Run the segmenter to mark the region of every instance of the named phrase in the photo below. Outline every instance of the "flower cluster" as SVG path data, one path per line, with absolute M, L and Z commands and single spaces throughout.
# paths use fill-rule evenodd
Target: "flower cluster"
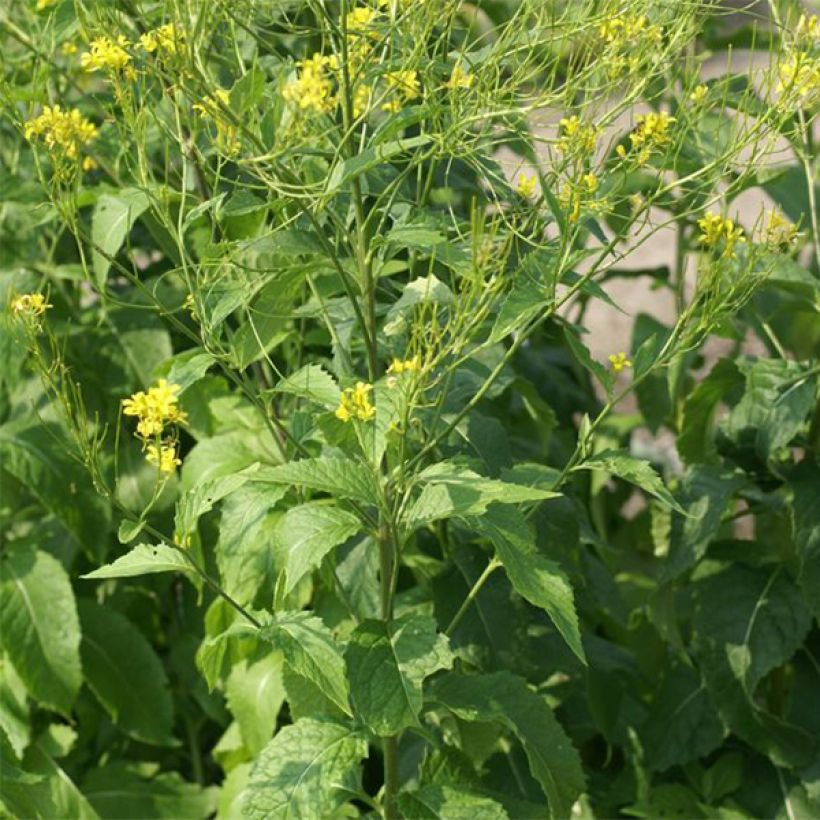
M 557 150 L 564 154 L 575 153 L 589 155 L 595 151 L 598 137 L 598 130 L 595 126 L 580 119 L 577 115 L 566 118 L 562 118 L 559 123 L 559 138 L 557 144 Z
M 230 97 L 229 92 L 224 89 L 218 89 L 213 96 L 205 97 L 201 103 L 195 103 L 192 108 L 204 119 L 213 123 L 217 133 L 217 147 L 228 156 L 237 156 L 241 147 L 238 126 L 228 121 L 221 109 L 229 107 Z
M 666 112 L 661 111 L 636 116 L 636 127 L 629 136 L 632 150 L 637 151 L 636 159 L 637 165 L 644 165 L 649 159 L 653 151 L 667 147 L 672 140 L 671 127 L 677 120 Z M 628 155 L 623 145 L 618 145 L 616 151 L 619 157 L 624 158 Z
M 537 190 L 537 180 L 535 174 L 529 174 L 523 173 L 519 175 L 516 187 L 516 192 L 521 196 L 525 198 L 530 198 L 534 196 Z
M 709 211 L 696 223 L 702 234 L 698 238 L 699 243 L 710 249 L 716 249 L 720 244 L 724 245 L 722 256 L 729 258 L 736 258 L 735 246 L 746 241 L 743 229 L 735 225 L 734 221 Z
M 599 187 L 599 179 L 593 172 L 582 174 L 577 180 L 566 182 L 560 191 L 559 198 L 560 203 L 568 212 L 568 221 L 572 223 L 577 222 L 583 208 L 595 212 L 600 211 L 606 206 L 602 200 L 596 200 L 594 196 Z
M 104 36 L 97 38 L 89 43 L 89 51 L 84 53 L 80 59 L 82 68 L 87 72 L 106 71 L 114 74 L 123 73 L 128 79 L 133 80 L 136 76 L 136 72 L 132 64 L 132 58 L 127 49 L 131 45 L 125 36 L 121 35 L 114 40 Z
M 778 67 L 779 82 L 777 86 L 777 91 L 785 96 L 786 100 L 794 100 L 799 106 L 812 107 L 820 101 L 820 58 L 796 49 L 785 58 Z
M 401 110 L 403 104 L 419 98 L 419 84 L 417 72 L 413 70 L 399 70 L 386 73 L 385 78 L 388 87 L 394 98 L 383 104 L 382 109 L 389 112 L 396 112 Z
M 80 156 L 81 149 L 93 141 L 98 135 L 98 128 L 76 109 L 65 111 L 58 105 L 44 107 L 40 115 L 26 122 L 24 132 L 26 139 L 30 141 L 41 140 L 56 159 L 78 160 Z
M 472 73 L 463 69 L 460 62 L 456 62 L 453 66 L 450 77 L 445 84 L 445 87 L 452 89 L 468 89 L 472 87 L 474 83 L 475 77 Z
M 662 40 L 662 29 L 659 25 L 650 23 L 646 15 L 636 15 L 620 14 L 602 22 L 598 28 L 598 39 L 603 48 L 601 61 L 610 77 L 614 78 L 629 72 L 636 72 L 640 66 L 643 55 L 649 53 Z
M 787 219 L 783 215 L 778 209 L 772 209 L 766 216 L 762 234 L 762 240 L 771 250 L 777 250 L 781 248 L 790 246 L 796 242 L 798 236 L 797 227 Z
M 39 329 L 39 320 L 52 305 L 46 301 L 46 297 L 40 293 L 35 292 L 28 294 L 22 294 L 13 298 L 10 303 L 10 309 L 13 316 L 25 320 L 32 329 Z
M 182 423 L 187 417 L 178 404 L 179 385 L 170 384 L 164 379 L 160 379 L 155 385 L 149 388 L 147 392 L 139 391 L 123 401 L 123 415 L 138 417 L 136 436 L 142 440 L 148 462 L 156 465 L 162 473 L 171 474 L 181 462 L 176 455 L 176 448 L 173 439 L 161 440 L 167 425 Z
M 333 92 L 333 79 L 328 73 L 328 69 L 337 67 L 334 58 L 316 53 L 311 57 L 297 63 L 298 73 L 296 78 L 287 83 L 283 91 L 284 99 L 294 104 L 301 110 L 313 111 L 317 113 L 326 113 L 332 111 L 338 103 Z
M 373 388 L 370 384 L 359 382 L 352 388 L 348 388 L 342 391 L 339 407 L 335 411 L 335 416 L 345 423 L 355 418 L 366 422 L 375 418 L 375 408 L 370 400 L 369 395 Z
M 417 354 L 409 359 L 402 360 L 398 358 L 394 358 L 388 368 L 386 373 L 393 375 L 400 375 L 405 373 L 418 372 L 421 370 L 422 364 L 420 355 Z
M 182 50 L 184 43 L 184 32 L 179 30 L 173 23 L 168 23 L 144 33 L 140 38 L 140 45 L 147 52 L 162 55 L 174 56 Z

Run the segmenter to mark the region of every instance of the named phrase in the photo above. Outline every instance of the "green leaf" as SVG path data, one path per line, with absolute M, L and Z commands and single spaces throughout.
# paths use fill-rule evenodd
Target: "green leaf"
M 335 409 L 339 406 L 340 398 L 340 390 L 334 378 L 319 365 L 307 365 L 281 381 L 273 388 L 274 392 L 288 393 L 321 405 L 329 409 Z
M 695 610 L 693 621 L 695 652 L 708 687 L 723 717 L 733 732 L 769 756 L 776 765 L 795 766 L 806 765 L 816 750 L 817 744 L 810 734 L 764 710 L 755 699 L 757 684 L 772 670 L 788 661 L 801 645 L 811 625 L 811 616 L 798 590 L 780 569 L 769 571 L 752 569 L 741 565 L 730 565 L 695 583 Z
M 26 687 L 5 654 L 0 653 L 0 728 L 5 734 L 15 754 L 21 758 L 31 739 L 30 718 Z M 4 751 L 0 745 L 0 752 Z
M 504 507 L 493 507 L 482 518 L 469 519 L 469 525 L 479 533 L 489 538 L 516 592 L 532 604 L 546 611 L 572 651 L 582 662 L 586 663 L 572 588 L 565 574 L 557 564 L 540 553 L 536 546 L 534 533 L 524 517 L 517 510 Z
M 80 629 L 74 597 L 69 579 L 61 564 L 51 554 L 20 547 L 6 550 L 0 557 L 0 642 L 31 696 L 40 703 L 65 715 L 69 715 L 82 681 L 80 654 Z
M 204 377 L 208 370 L 212 367 L 216 360 L 212 354 L 205 352 L 200 348 L 193 348 L 175 356 L 162 368 L 165 377 L 169 383 L 178 385 L 180 396 L 191 386 Z
M 245 746 L 252 755 L 257 755 L 273 735 L 278 715 L 285 698 L 285 691 L 282 679 L 282 657 L 277 653 L 270 653 L 255 660 L 244 659 L 232 665 L 225 687 L 225 693 L 228 705 L 237 722 Z
M 410 529 L 439 519 L 451 517 L 478 516 L 483 514 L 491 503 L 510 504 L 542 500 L 557 497 L 559 493 L 533 487 L 486 478 L 465 467 L 444 461 L 420 472 L 419 479 L 423 484 L 422 492 L 406 514 L 406 523 Z
M 337 457 L 320 457 L 303 459 L 271 467 L 264 467 L 253 480 L 261 482 L 269 481 L 288 485 L 295 484 L 310 489 L 328 493 L 337 497 L 353 499 L 376 506 L 379 502 L 378 486 L 372 471 L 366 464 L 352 459 Z
M 291 820 L 314 820 L 335 815 L 336 811 L 357 789 L 359 777 L 359 763 L 367 753 L 367 743 L 355 729 L 340 723 L 304 718 L 294 724 L 284 727 L 259 755 L 252 769 L 243 801 L 243 816 L 255 820 L 276 820 L 280 818 Z
M 110 259 L 116 256 L 137 219 L 148 209 L 150 202 L 148 195 L 143 191 L 133 188 L 122 188 L 115 194 L 103 194 L 97 200 L 92 215 L 91 240 L 95 247 L 92 259 L 96 285 L 100 290 L 104 289 L 107 275 L 111 265 Z
M 274 546 L 279 566 L 285 570 L 285 580 L 282 594 L 287 595 L 307 573 L 319 566 L 322 560 L 331 550 L 357 533 L 361 528 L 361 523 L 356 515 L 331 504 L 321 501 L 315 501 L 292 507 L 279 519 L 273 532 Z
M 648 461 L 636 458 L 623 451 L 607 450 L 592 456 L 576 467 L 575 470 L 601 470 L 636 485 L 659 500 L 664 505 L 685 515 L 685 513 L 666 487 L 660 477 Z
M 791 478 L 790 482 L 793 492 L 793 504 L 791 510 L 793 519 L 794 539 L 800 566 L 799 579 L 803 592 L 813 611 L 815 618 L 820 619 L 820 502 L 820 470 L 806 459 L 797 468 Z
M 112 562 L 80 577 L 85 579 L 123 578 L 163 572 L 181 572 L 192 576 L 194 572 L 190 563 L 186 560 L 178 549 L 162 544 L 153 545 L 145 544 L 138 544 L 129 552 Z
M 464 789 L 446 785 L 430 784 L 413 791 L 400 793 L 398 800 L 400 810 L 405 817 L 421 820 L 508 820 L 509 816 L 503 806 L 490 798 Z
M 432 682 L 431 697 L 464 721 L 495 721 L 512 730 L 520 740 L 527 756 L 532 774 L 541 785 L 549 801 L 550 814 L 555 818 L 570 817 L 574 803 L 586 788 L 579 755 L 553 714 L 545 698 L 532 691 L 523 679 L 506 672 L 499 672 L 487 675 L 466 675 L 451 673 Z
M 177 772 L 163 772 L 151 777 L 140 774 L 138 767 L 132 764 L 114 762 L 107 765 L 91 768 L 82 785 L 85 796 L 100 816 L 109 820 L 152 820 L 161 818 L 167 820 L 195 820 L 210 816 L 216 807 L 218 790 L 214 787 L 203 788 L 193 783 L 186 782 Z
M 388 336 L 395 335 L 404 331 L 407 325 L 407 315 L 411 313 L 416 306 L 430 303 L 444 305 L 454 304 L 455 299 L 454 295 L 449 287 L 438 279 L 434 274 L 415 279 L 405 285 L 401 295 L 391 306 L 388 312 L 384 327 L 384 333 Z
M 264 625 L 260 632 L 260 637 L 282 653 L 286 664 L 296 673 L 311 681 L 332 701 L 346 713 L 350 714 L 347 679 L 344 659 L 331 632 L 319 618 L 306 611 L 277 613 L 270 622 Z
M 116 725 L 129 736 L 142 742 L 160 745 L 175 745 L 173 734 L 173 708 L 168 680 L 162 664 L 151 646 L 142 634 L 126 617 L 111 609 L 86 600 L 79 600 L 78 607 L 82 629 L 81 655 L 85 679 Z
M 437 632 L 435 619 L 428 616 L 409 614 L 393 621 L 368 620 L 359 624 L 351 635 L 346 654 L 352 701 L 356 713 L 375 734 L 386 737 L 397 733 L 406 728 L 419 725 L 418 716 L 422 706 L 422 684 L 425 678 L 437 671 L 451 667 L 454 659 L 446 636 Z

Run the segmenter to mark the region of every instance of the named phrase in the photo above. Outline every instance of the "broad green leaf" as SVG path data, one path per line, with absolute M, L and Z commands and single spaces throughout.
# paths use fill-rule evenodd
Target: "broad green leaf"
M 0 426 L 0 465 L 35 496 L 44 508 L 59 518 L 71 535 L 91 554 L 101 556 L 104 550 L 103 540 L 108 530 L 110 515 L 109 509 L 91 485 L 86 472 L 69 457 L 71 445 L 64 431 L 55 425 L 47 423 L 33 424 L 28 414 L 25 418 Z
M 336 810 L 357 790 L 359 778 L 359 763 L 367 753 L 367 743 L 357 730 L 341 723 L 304 718 L 291 725 L 285 726 L 263 750 L 254 764 L 245 793 L 242 815 L 253 820 L 314 820 L 335 815 Z
M 163 772 L 150 777 L 140 773 L 136 765 L 116 762 L 92 768 L 82 784 L 82 790 L 88 801 L 105 820 L 150 820 L 161 818 L 167 820 L 193 820 L 209 816 L 215 810 L 218 791 L 215 787 L 204 788 L 186 781 L 177 772 Z
M 162 664 L 151 646 L 139 630 L 125 617 L 111 608 L 102 606 L 87 600 L 79 600 L 78 607 L 82 629 L 81 656 L 85 680 L 118 727 L 131 737 L 142 742 L 160 745 L 174 745 L 173 728 L 173 708 L 169 684 Z
M 668 668 L 664 680 L 652 702 L 648 718 L 640 730 L 648 766 L 654 771 L 665 771 L 673 766 L 686 764 L 711 754 L 722 742 L 726 732 L 717 709 L 705 685 L 695 671 L 685 665 L 675 665 Z
M 331 632 L 319 618 L 306 611 L 277 613 L 260 631 L 260 637 L 270 643 L 273 648 L 282 652 L 286 664 L 296 673 L 313 682 L 323 693 L 346 713 L 350 714 L 348 685 L 342 653 Z
M 252 660 L 245 659 L 233 665 L 225 685 L 225 694 L 229 708 L 237 722 L 244 743 L 249 752 L 255 756 L 273 736 L 279 711 L 285 699 L 285 692 L 281 674 L 282 658 L 278 653 L 270 653 L 266 656 Z
M 32 697 L 42 704 L 66 715 L 70 712 L 82 681 L 80 657 L 80 628 L 74 596 L 68 576 L 60 563 L 51 554 L 26 548 L 7 549 L 0 558 L 0 643 Z
M 375 734 L 388 737 L 406 728 L 419 725 L 418 716 L 422 706 L 422 684 L 425 678 L 439 670 L 450 668 L 454 660 L 446 636 L 437 632 L 435 619 L 428 616 L 409 614 L 393 621 L 368 620 L 359 624 L 351 635 L 346 654 L 352 701 L 356 713 Z
M 15 754 L 21 758 L 31 739 L 30 713 L 27 698 L 27 693 L 25 685 L 4 653 L 0 653 L 0 728 L 5 734 Z
M 816 740 L 808 733 L 765 711 L 754 698 L 757 685 L 771 670 L 787 662 L 802 644 L 811 624 L 811 616 L 798 590 L 787 577 L 783 569 L 759 570 L 731 564 L 695 583 L 695 609 L 693 621 L 695 651 L 703 676 L 715 702 L 732 731 L 770 757 L 776 765 L 799 766 L 807 764 L 817 747 Z
M 273 388 L 274 392 L 288 393 L 321 405 L 329 409 L 335 409 L 339 406 L 340 398 L 340 390 L 334 378 L 320 365 L 307 365 L 299 370 L 282 380 Z
M 356 515 L 331 504 L 320 501 L 315 501 L 292 507 L 279 519 L 273 531 L 273 540 L 279 566 L 285 570 L 284 595 L 289 594 L 303 576 L 320 565 L 321 561 L 332 549 L 357 533 L 361 528 L 361 523 Z
M 150 202 L 148 195 L 143 191 L 132 188 L 122 188 L 115 194 L 103 194 L 97 200 L 92 215 L 91 240 L 95 247 L 92 258 L 96 285 L 100 290 L 104 289 L 107 275 L 111 265 L 110 259 L 116 256 L 137 219 L 148 209 Z
M 451 673 L 434 681 L 431 687 L 431 698 L 465 721 L 496 721 L 512 730 L 520 740 L 527 756 L 532 774 L 540 784 L 548 798 L 551 817 L 559 818 L 570 816 L 574 803 L 584 790 L 585 782 L 579 755 L 553 714 L 545 698 L 531 690 L 523 679 L 506 672 L 484 675 L 467 675 Z
M 405 817 L 421 820 L 508 820 L 509 816 L 502 805 L 485 796 L 456 787 L 446 785 L 430 784 L 416 790 L 400 793 L 398 801 L 400 810 Z
M 215 363 L 215 359 L 213 355 L 204 351 L 200 348 L 193 348 L 175 356 L 162 368 L 165 377 L 169 383 L 179 385 L 179 395 L 183 394 L 189 387 L 204 377 L 207 372 Z
M 133 577 L 148 574 L 167 572 L 180 572 L 193 575 L 193 569 L 191 565 L 184 557 L 180 550 L 164 544 L 151 545 L 147 544 L 138 544 L 129 552 L 112 562 L 80 577 L 86 579 L 95 579 Z
M 423 485 L 421 494 L 405 515 L 408 528 L 414 528 L 439 519 L 451 517 L 481 516 L 491 503 L 511 504 L 541 500 L 557 497 L 559 493 L 533 487 L 486 478 L 465 467 L 443 461 L 426 469 L 418 476 Z
M 384 327 L 384 333 L 388 336 L 396 335 L 406 330 L 407 324 L 407 317 L 417 306 L 430 303 L 442 305 L 449 305 L 454 303 L 455 298 L 450 288 L 442 282 L 433 274 L 415 279 L 405 285 L 401 296 L 390 306 Z
M 350 459 L 338 457 L 319 457 L 302 459 L 271 467 L 264 467 L 254 479 L 260 482 L 269 481 L 277 483 L 300 485 L 309 489 L 328 493 L 338 497 L 353 499 L 376 506 L 379 502 L 378 487 L 371 469 L 364 463 Z
M 634 484 L 653 496 L 666 506 L 681 513 L 686 514 L 666 487 L 660 477 L 648 461 L 636 458 L 624 451 L 608 450 L 593 455 L 575 468 L 577 470 L 601 470 Z
M 469 519 L 469 526 L 490 539 L 514 589 L 530 603 L 546 611 L 574 654 L 585 664 L 586 660 L 581 640 L 579 621 L 575 608 L 573 591 L 568 579 L 558 564 L 541 554 L 536 546 L 534 533 L 522 515 L 514 509 L 503 507 L 493 507 L 481 518 Z

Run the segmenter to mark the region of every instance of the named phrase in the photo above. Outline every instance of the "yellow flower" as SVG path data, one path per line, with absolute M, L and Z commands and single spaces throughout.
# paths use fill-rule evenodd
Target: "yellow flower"
M 408 359 L 402 360 L 398 358 L 393 359 L 387 370 L 388 374 L 400 375 L 404 373 L 417 372 L 421 371 L 421 358 L 418 354 Z
M 82 68 L 89 73 L 100 70 L 107 70 L 113 72 L 125 72 L 133 76 L 133 68 L 129 65 L 133 59 L 126 49 L 131 45 L 123 35 L 119 35 L 116 40 L 103 36 L 91 41 L 89 45 L 90 51 L 83 53 L 80 60 Z
M 72 56 L 78 52 L 78 46 L 74 43 L 70 41 L 65 41 L 61 46 L 61 52 L 66 56 Z
M 374 18 L 378 16 L 379 12 L 367 6 L 363 6 L 350 10 L 345 17 L 345 21 L 348 32 L 357 32 L 366 30 L 372 22 Z
M 572 223 L 577 222 L 580 216 L 582 208 L 585 207 L 592 211 L 601 211 L 606 205 L 605 200 L 595 200 L 594 195 L 599 187 L 599 181 L 597 176 L 591 172 L 583 175 L 574 183 L 566 182 L 559 194 L 559 201 L 568 212 L 568 221 Z
M 222 108 L 229 108 L 230 98 L 229 92 L 224 89 L 217 89 L 213 96 L 204 97 L 202 102 L 193 104 L 193 108 L 200 116 L 213 122 L 217 132 L 217 145 L 227 156 L 234 156 L 239 153 L 241 146 L 239 135 L 238 126 L 228 121 L 222 112 Z
M 86 172 L 90 172 L 98 167 L 97 163 L 92 157 L 86 156 L 82 161 L 81 166 L 82 170 Z
M 327 75 L 326 71 L 328 67 L 333 68 L 335 62 L 329 57 L 316 53 L 311 57 L 296 64 L 299 69 L 297 78 L 288 82 L 283 90 L 284 99 L 295 104 L 300 110 L 312 110 L 318 112 L 331 112 L 336 104 L 336 99 L 332 93 L 333 87 L 331 79 Z
M 47 309 L 53 308 L 53 305 L 47 303 L 43 294 L 37 292 L 29 294 L 23 294 L 12 299 L 10 305 L 12 313 L 17 316 L 21 316 L 38 317 L 43 315 Z
M 608 359 L 611 364 L 612 369 L 615 373 L 619 373 L 626 368 L 632 368 L 632 362 L 627 357 L 626 352 L 620 352 L 618 353 L 609 355 Z
M 794 52 L 778 66 L 778 72 L 780 80 L 777 87 L 778 93 L 792 92 L 800 101 L 811 105 L 815 102 L 820 91 L 820 58 L 810 56 L 802 52 Z
M 568 118 L 562 118 L 559 122 L 559 130 L 560 134 L 557 147 L 561 153 L 569 153 L 576 152 L 590 154 L 595 150 L 599 130 L 594 125 L 582 121 L 576 114 Z
M 781 212 L 777 209 L 773 209 L 768 212 L 763 234 L 763 240 L 765 244 L 774 249 L 793 244 L 797 238 L 797 230 L 796 226 L 783 216 Z
M 689 100 L 697 104 L 703 103 L 708 94 L 708 87 L 704 84 L 699 84 L 689 95 Z
M 398 111 L 401 107 L 401 102 L 408 102 L 418 98 L 420 89 L 417 72 L 414 70 L 397 70 L 386 74 L 385 79 L 390 90 L 400 95 L 401 99 L 397 98 L 384 104 L 382 107 L 385 111 L 392 112 Z
M 58 104 L 52 107 L 46 106 L 40 115 L 26 122 L 24 132 L 26 139 L 32 141 L 36 138 L 41 139 L 50 150 L 59 156 L 63 155 L 70 159 L 77 159 L 81 148 L 91 142 L 98 134 L 98 129 L 76 109 L 64 112 Z
M 357 87 L 354 94 L 352 112 L 354 117 L 357 118 L 366 114 L 370 107 L 372 96 L 372 90 L 370 86 L 363 84 Z
M 799 19 L 795 31 L 795 36 L 799 38 L 803 38 L 810 41 L 820 39 L 820 21 L 816 15 L 807 16 L 806 14 L 802 14 Z
M 43 11 L 57 4 L 57 0 L 37 0 L 36 7 L 36 11 Z
M 358 382 L 355 387 L 346 389 L 342 392 L 339 406 L 335 412 L 336 417 L 345 422 L 355 418 L 364 421 L 373 419 L 376 411 L 369 398 L 369 394 L 373 389 L 372 385 L 361 382 Z
M 669 126 L 675 123 L 676 119 L 665 112 L 644 114 L 636 117 L 637 127 L 629 137 L 634 147 L 640 147 L 649 144 L 655 147 L 661 147 L 666 145 L 670 142 L 671 136 L 669 132 Z
M 537 180 L 535 174 L 529 174 L 523 173 L 519 175 L 516 187 L 516 190 L 519 195 L 525 198 L 530 198 L 536 193 L 537 187 Z
M 176 469 L 183 462 L 177 457 L 175 446 L 171 443 L 164 443 L 159 447 L 154 444 L 148 444 L 146 452 L 146 460 L 151 464 L 158 466 L 160 472 L 169 475 L 174 473 Z
M 184 32 L 177 29 L 173 23 L 168 23 L 145 33 L 140 38 L 140 44 L 145 51 L 149 53 L 157 52 L 159 54 L 165 53 L 169 55 L 175 55 L 183 48 L 185 36 Z
M 471 88 L 474 82 L 475 78 L 473 74 L 463 69 L 460 63 L 456 62 L 453 66 L 450 77 L 445 84 L 446 88 L 455 89 L 462 88 L 467 89 Z
M 165 424 L 184 422 L 188 416 L 179 408 L 177 394 L 180 389 L 179 385 L 169 383 L 164 379 L 160 379 L 155 386 L 150 387 L 147 392 L 139 391 L 123 401 L 123 414 L 129 416 L 136 416 L 139 420 L 137 426 L 137 435 L 145 440 L 162 434 Z
M 724 245 L 723 256 L 732 258 L 736 256 L 734 248 L 736 244 L 745 242 L 744 230 L 731 220 L 709 211 L 697 223 L 701 233 L 698 242 L 711 249 L 716 248 L 722 241 Z

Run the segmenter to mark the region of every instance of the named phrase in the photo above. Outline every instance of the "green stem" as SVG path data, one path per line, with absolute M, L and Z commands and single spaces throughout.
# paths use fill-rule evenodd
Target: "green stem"
M 490 561 L 487 566 L 469 591 L 461 606 L 452 619 L 445 631 L 445 635 L 450 636 L 469 608 L 471 604 L 493 572 L 502 565 L 497 557 L 493 557 Z

